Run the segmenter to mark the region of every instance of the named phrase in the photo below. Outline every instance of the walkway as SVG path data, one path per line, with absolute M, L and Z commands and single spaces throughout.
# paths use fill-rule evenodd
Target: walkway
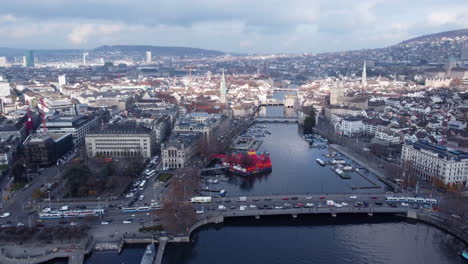
M 163 255 L 164 253 L 165 247 L 167 243 L 168 239 L 167 237 L 162 237 L 160 238 L 159 239 L 159 243 L 156 257 L 154 261 L 154 264 L 161 264 Z
M 333 144 L 329 146 L 331 147 L 338 151 L 342 153 L 356 162 L 367 169 L 374 174 L 383 182 L 389 186 L 393 188 L 393 190 L 397 190 L 398 186 L 387 178 L 384 174 L 377 170 L 371 167 L 370 168 L 368 163 L 363 161 L 355 155 L 352 154 L 347 150 L 343 147 L 335 144 Z

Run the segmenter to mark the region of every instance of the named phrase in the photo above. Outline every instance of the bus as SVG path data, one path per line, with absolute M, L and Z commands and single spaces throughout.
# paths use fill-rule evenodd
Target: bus
M 140 183 L 139 188 L 139 190 L 144 190 L 145 184 L 146 184 L 146 180 L 144 180 Z

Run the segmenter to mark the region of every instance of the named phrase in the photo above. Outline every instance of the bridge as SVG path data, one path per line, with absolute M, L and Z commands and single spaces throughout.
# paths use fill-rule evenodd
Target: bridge
M 256 119 L 255 117 L 255 122 L 260 123 L 297 123 L 298 121 L 297 117 L 257 117 Z
M 297 92 L 297 89 L 289 88 L 274 88 L 273 91 L 290 91 Z
M 283 100 L 273 99 L 268 99 L 265 101 L 260 103 L 261 106 L 279 106 L 284 105 L 284 101 Z
M 254 217 L 258 219 L 262 216 L 285 215 L 290 215 L 295 219 L 300 215 L 317 214 L 326 214 L 336 217 L 340 214 L 366 214 L 370 216 L 377 214 L 402 214 L 410 218 L 414 218 L 418 210 L 409 206 L 403 206 L 399 204 L 391 205 L 385 201 L 386 194 L 382 193 L 348 193 L 346 194 L 299 194 L 259 196 L 239 197 L 213 197 L 211 203 L 197 204 L 197 210 L 202 210 L 199 220 L 190 228 L 189 232 L 193 231 L 199 227 L 207 224 L 224 222 L 224 218 L 235 217 Z M 334 206 L 327 205 L 327 201 L 332 201 L 340 206 L 332 205 Z M 218 208 L 222 205 L 223 209 Z

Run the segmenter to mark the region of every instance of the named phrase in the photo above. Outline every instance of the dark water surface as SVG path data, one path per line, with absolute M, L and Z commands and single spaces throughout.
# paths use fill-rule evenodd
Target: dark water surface
M 252 218 L 228 219 L 223 225 L 205 227 L 194 233 L 191 244 L 168 245 L 163 260 L 164 264 L 205 264 L 218 263 L 229 264 L 292 263 L 296 264 L 375 263 L 389 263 L 402 264 L 419 263 L 424 264 L 463 263 L 458 254 L 462 246 L 457 239 L 431 226 L 414 222 L 408 222 L 392 215 L 365 216 L 339 215 L 336 219 L 326 215 L 299 216 L 296 220 L 289 216 L 267 217 L 257 220 Z M 229 182 L 211 186 L 211 188 L 225 188 L 230 196 L 245 194 L 260 194 L 362 192 L 351 187 L 367 186 L 371 183 L 355 173 L 351 180 L 342 180 L 328 167 L 321 167 L 314 160 L 319 157 L 324 159 L 323 154 L 328 153 L 327 149 L 309 148 L 308 143 L 301 138 L 297 124 L 264 124 L 272 135 L 267 135 L 259 151 L 269 151 L 274 168 L 271 174 L 251 178 L 231 177 Z M 144 247 L 136 248 L 126 248 L 119 256 L 115 253 L 94 253 L 86 259 L 86 264 L 124 263 L 129 264 L 138 264 L 144 251 Z M 268 107 L 261 111 L 260 115 L 279 116 L 285 114 L 282 107 Z M 380 189 L 365 190 L 365 192 L 382 192 L 387 190 L 382 183 L 375 180 Z

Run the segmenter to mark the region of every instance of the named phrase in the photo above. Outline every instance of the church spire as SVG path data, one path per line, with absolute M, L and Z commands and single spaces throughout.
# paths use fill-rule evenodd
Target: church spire
M 224 73 L 224 69 L 222 69 L 222 73 L 220 89 L 220 95 L 221 103 L 225 104 L 226 102 L 227 89 L 225 77 Z

